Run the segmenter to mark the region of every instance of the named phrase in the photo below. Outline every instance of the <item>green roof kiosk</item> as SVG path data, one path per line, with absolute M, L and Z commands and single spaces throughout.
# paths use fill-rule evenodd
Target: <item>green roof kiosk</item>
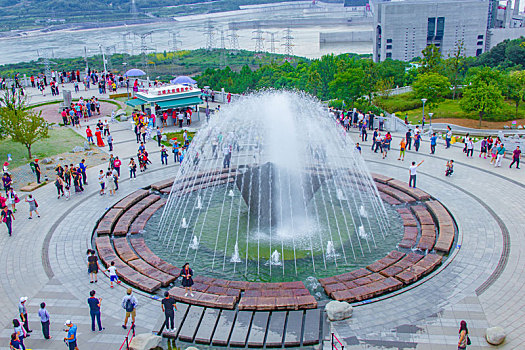
M 158 87 L 153 87 L 145 89 L 141 89 L 135 93 L 135 98 L 126 101 L 126 104 L 133 107 L 137 107 L 141 105 L 144 112 L 149 109 L 150 115 L 156 110 L 154 106 L 158 106 L 157 110 L 162 112 L 166 110 L 181 109 L 187 107 L 194 107 L 197 112 L 197 120 L 201 120 L 197 106 L 203 102 L 200 97 L 201 93 L 200 89 L 195 85 L 177 84 L 171 84 Z M 161 116 L 157 115 L 155 126 L 162 126 Z M 174 120 L 170 115 L 167 121 L 168 125 L 174 125 Z

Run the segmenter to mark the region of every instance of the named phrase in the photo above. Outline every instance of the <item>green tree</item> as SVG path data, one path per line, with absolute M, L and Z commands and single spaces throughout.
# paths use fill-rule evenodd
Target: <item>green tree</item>
M 433 72 L 428 73 L 420 74 L 415 81 L 412 86 L 414 93 L 417 98 L 426 98 L 429 109 L 433 109 L 437 108 L 438 103 L 443 100 L 446 95 L 449 94 L 451 85 L 447 77 Z
M 27 148 L 28 154 L 28 159 L 32 158 L 31 148 L 34 143 L 40 140 L 48 137 L 48 129 L 49 125 L 41 115 L 42 111 L 36 112 L 35 110 L 28 107 L 27 95 L 22 95 L 18 92 L 13 93 L 11 89 L 7 89 L 2 97 L 0 97 L 0 103 L 3 107 L 0 108 L 0 122 L 3 132 L 15 142 L 21 143 Z
M 371 105 L 374 98 L 373 94 L 375 91 L 376 85 L 378 81 L 378 67 L 373 61 L 369 59 L 370 60 L 363 60 L 362 68 L 364 75 L 362 84 L 363 94 L 368 96 L 368 101 Z
M 501 107 L 503 100 L 502 92 L 497 80 L 494 80 L 498 73 L 487 67 L 481 69 L 469 79 L 469 85 L 463 89 L 463 96 L 460 102 L 460 106 L 464 111 L 471 112 L 477 112 L 479 116 L 479 125 L 480 127 L 485 114 L 494 112 Z
M 388 78 L 383 78 L 378 81 L 376 85 L 376 89 L 375 89 L 383 98 L 388 99 L 390 96 L 394 87 L 394 80 L 393 76 Z
M 345 71 L 336 74 L 333 79 L 329 84 L 329 88 L 332 96 L 353 103 L 357 99 L 363 94 L 363 83 L 364 75 L 362 70 L 358 68 L 352 68 Z
M 519 103 L 524 99 L 525 95 L 525 71 L 512 71 L 506 76 L 505 83 L 505 88 L 504 93 L 505 97 L 515 102 L 515 114 L 516 118 L 518 117 Z
M 441 54 L 438 47 L 432 44 L 433 45 L 429 45 L 424 49 L 422 51 L 421 67 L 420 69 L 421 73 L 426 73 L 431 72 L 436 73 L 440 72 L 441 68 L 442 60 Z
M 455 100 L 457 93 L 457 88 L 461 80 L 461 76 L 465 69 L 466 68 L 465 63 L 466 60 L 464 42 L 461 40 L 456 43 L 454 51 L 453 51 L 445 62 L 446 70 L 453 88 L 453 99 Z

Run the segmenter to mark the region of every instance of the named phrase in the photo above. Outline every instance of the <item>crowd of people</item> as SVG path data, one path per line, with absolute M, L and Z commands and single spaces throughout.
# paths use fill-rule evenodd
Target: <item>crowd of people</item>
M 80 121 L 83 119 L 86 123 L 91 118 L 96 115 L 101 115 L 100 107 L 100 103 L 98 98 L 94 97 L 87 99 L 80 97 L 78 102 L 72 102 L 70 106 L 62 109 L 61 115 L 62 119 L 64 125 L 70 125 L 75 127 L 80 128 Z

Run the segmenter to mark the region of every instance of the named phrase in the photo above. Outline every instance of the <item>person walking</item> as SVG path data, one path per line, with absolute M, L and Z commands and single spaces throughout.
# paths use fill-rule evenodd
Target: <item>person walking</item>
M 30 193 L 26 198 L 25 200 L 29 205 L 29 215 L 28 219 L 32 219 L 32 214 L 34 211 L 39 219 L 40 217 L 40 216 L 37 210 L 38 204 L 35 199 Z
M 406 143 L 406 148 L 409 150 L 411 150 L 412 139 L 412 135 L 411 131 L 413 130 L 409 129 L 406 133 L 405 135 Z
M 94 146 L 94 142 L 92 130 L 91 131 L 90 126 L 87 126 L 86 130 L 86 134 L 87 140 L 89 144 L 93 144 Z
M 158 147 L 161 147 L 162 133 L 162 129 L 161 129 L 157 126 L 156 130 L 156 134 L 158 145 Z
M 120 284 L 121 283 L 119 279 L 118 280 L 117 270 L 115 266 L 115 262 L 113 260 L 110 265 L 110 267 L 105 271 L 109 273 L 110 281 L 110 288 L 113 288 L 113 282 L 115 282 L 118 284 Z
M 100 309 L 102 298 L 96 298 L 95 296 L 96 292 L 95 290 L 91 290 L 90 292 L 90 296 L 87 301 L 88 304 L 90 309 L 91 322 L 91 326 L 92 332 L 95 332 L 95 319 L 96 321 L 98 326 L 99 332 L 102 332 L 105 328 L 102 327 L 101 322 L 101 313 Z
M 466 152 L 466 156 L 469 157 L 470 155 L 471 159 L 473 157 L 474 145 L 472 138 L 469 138 L 469 139 L 466 144 L 466 148 L 467 148 Z
M 64 343 L 65 341 L 69 348 L 69 350 L 78 350 L 77 343 L 77 335 L 76 337 L 77 330 L 77 326 L 72 323 L 71 320 L 67 320 L 64 325 L 69 328 L 65 331 L 67 331 L 67 337 L 64 338 Z
M 95 250 L 91 250 L 90 255 L 88 258 L 88 271 L 90 275 L 90 283 L 97 283 L 98 281 L 97 276 L 99 269 L 98 258 L 95 254 Z
M 433 133 L 430 139 L 430 150 L 431 150 L 430 154 L 435 154 L 435 150 L 437 142 L 437 137 L 435 133 Z
M 188 296 L 188 292 L 193 298 L 194 294 L 192 292 L 192 286 L 194 283 L 192 278 L 193 274 L 193 270 L 189 267 L 189 263 L 185 263 L 180 273 L 180 276 L 183 277 L 182 281 L 182 285 L 185 289 L 185 296 Z
M 43 301 L 40 305 L 40 308 L 38 312 L 38 316 L 40 317 L 42 328 L 43 335 L 45 339 L 49 339 L 53 338 L 49 335 L 50 317 L 50 316 L 46 308 L 46 305 Z
M 120 176 L 120 170 L 122 163 L 119 158 L 120 157 L 116 156 L 114 161 L 113 163 L 113 167 L 117 172 L 119 178 Z
M 105 180 L 105 187 L 107 188 L 110 195 L 115 195 L 115 181 L 113 177 L 112 173 L 109 169 L 106 173 Z
M 7 198 L 8 202 L 11 206 L 13 213 L 16 213 L 16 203 L 20 202 L 19 198 L 18 198 L 17 194 L 12 187 L 8 190 L 7 194 Z
M 105 175 L 103 170 L 100 170 L 98 178 L 99 182 L 101 188 L 99 192 L 100 195 L 104 195 L 105 193 Z
M 501 167 L 502 158 L 504 158 L 506 150 L 503 143 L 501 143 L 496 152 L 497 156 L 496 158 L 495 167 Z
M 134 327 L 135 323 L 136 313 L 136 307 L 138 306 L 138 302 L 136 298 L 132 294 L 132 289 L 128 287 L 127 291 L 127 295 L 123 297 L 122 302 L 122 308 L 125 309 L 126 314 L 125 315 L 124 323 L 121 328 L 127 329 L 127 323 L 130 315 L 132 319 L 132 323 L 131 327 Z
M 33 163 L 32 161 L 30 164 L 30 166 L 33 172 L 36 176 L 37 180 L 37 184 L 39 184 L 41 183 L 40 179 L 41 175 L 41 171 L 40 167 L 38 163 L 39 159 L 35 159 Z
M 88 185 L 87 178 L 87 174 L 86 172 L 87 168 L 85 163 L 85 159 L 82 159 L 78 167 L 80 171 L 82 178 L 83 183 L 84 185 Z
M 420 133 L 416 132 L 414 136 L 414 143 L 415 151 L 418 152 L 419 150 L 421 140 L 421 136 Z
M 416 164 L 417 163 L 413 161 L 411 166 L 409 168 L 409 187 L 417 188 L 416 187 L 416 183 L 417 169 L 424 161 L 423 159 L 420 163 Z
M 451 127 L 449 126 L 447 126 L 447 130 L 445 139 L 446 141 L 446 147 L 447 149 L 450 148 L 451 144 L 452 134 Z
M 400 160 L 404 161 L 406 147 L 407 143 L 405 139 L 403 138 L 402 138 L 399 145 L 400 147 L 400 154 L 398 160 Z
M 458 346 L 458 350 L 462 350 L 467 348 L 467 345 L 470 345 L 470 339 L 468 335 L 468 330 L 466 321 L 462 320 L 460 323 L 459 335 Z
M 119 189 L 119 182 L 118 184 L 119 177 L 119 173 L 114 167 L 111 171 L 113 178 L 115 186 L 115 191 Z
M 26 349 L 24 344 L 23 339 L 27 337 L 28 336 L 22 325 L 18 319 L 13 319 L 12 324 L 13 322 L 13 326 L 14 334 L 16 334 L 20 344 L 21 348 L 21 349 L 25 350 Z
M 130 175 L 130 180 L 136 179 L 136 173 L 137 165 L 133 158 L 131 158 L 129 164 L 128 164 Z
M 516 146 L 516 148 L 513 152 L 513 156 L 512 161 L 509 167 L 510 169 L 516 162 L 516 169 L 520 169 L 519 165 L 520 161 L 520 157 L 521 153 L 520 146 Z
M 19 337 L 17 332 L 11 334 L 10 349 L 20 349 L 24 350 L 26 349 L 24 345 L 22 340 Z
M 161 305 L 163 311 L 165 316 L 165 323 L 166 331 L 169 332 L 174 332 L 176 329 L 174 325 L 174 313 L 176 309 L 177 311 L 176 303 L 175 299 L 170 296 L 168 291 L 167 290 L 164 294 L 164 298 Z
M 64 182 L 60 176 L 58 175 L 56 175 L 56 179 L 54 183 L 57 189 L 57 195 L 58 193 L 57 199 L 60 199 L 61 196 L 64 196 L 64 191 L 63 186 L 64 188 Z
M 454 162 L 451 158 L 451 160 L 447 161 L 446 167 L 445 176 L 451 176 L 453 173 Z
M 167 150 L 163 144 L 160 151 L 161 159 L 162 166 L 163 164 L 168 165 L 168 154 Z
M 113 151 L 113 139 L 112 135 L 111 135 L 108 130 L 107 138 L 107 142 L 109 147 L 109 150 L 110 152 Z
M 485 160 L 487 157 L 487 139 L 485 136 L 484 138 L 481 142 L 481 145 L 479 157 L 480 159 L 483 154 Z
M 20 301 L 18 307 L 20 318 L 23 323 L 24 328 L 28 334 L 32 332 L 29 328 L 27 313 L 26 303 L 28 299 L 27 297 L 21 297 L 19 301 Z
M 13 212 L 7 207 L 6 203 L 1 212 L 2 223 L 3 222 L 5 223 L 8 230 L 8 233 L 10 237 L 12 234 L 12 222 L 15 218 Z

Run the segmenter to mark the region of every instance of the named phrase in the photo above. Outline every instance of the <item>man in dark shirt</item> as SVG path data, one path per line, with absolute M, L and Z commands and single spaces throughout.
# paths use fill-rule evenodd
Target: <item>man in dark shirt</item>
M 162 301 L 162 309 L 165 315 L 165 324 L 166 330 L 167 332 L 171 332 L 175 331 L 174 322 L 174 309 L 176 310 L 177 309 L 175 303 L 176 303 L 175 299 L 174 299 L 170 296 L 168 291 L 167 290 L 164 294 L 165 298 Z
M 406 133 L 406 147 L 409 151 L 411 149 L 412 139 L 411 129 L 409 129 Z
M 97 321 L 98 327 L 100 332 L 106 328 L 102 328 L 100 314 L 101 297 L 100 299 L 95 297 L 96 292 L 93 290 L 91 291 L 90 292 L 90 297 L 87 301 L 90 309 L 90 314 L 92 322 L 92 330 L 94 333 L 95 329 L 95 318 Z

